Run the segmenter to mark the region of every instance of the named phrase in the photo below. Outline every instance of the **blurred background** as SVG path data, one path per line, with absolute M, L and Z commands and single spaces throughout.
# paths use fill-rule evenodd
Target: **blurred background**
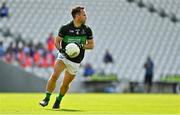
M 93 0 L 24 0 L 0 0 L 0 92 L 45 92 L 46 83 L 50 76 L 53 70 L 53 65 L 57 55 L 57 51 L 54 47 L 54 39 L 57 35 L 59 28 L 72 20 L 71 14 L 71 9 L 75 6 L 80 5 L 84 6 L 87 12 L 87 23 L 92 29 L 95 42 L 95 48 L 91 51 L 87 51 L 79 72 L 72 84 L 69 92 L 84 92 L 131 93 L 135 92 L 148 93 L 180 93 L 180 0 Z M 61 75 L 58 82 L 59 86 L 64 75 Z M 152 76 L 152 83 L 147 77 Z M 57 87 L 55 91 L 59 91 L 59 87 Z

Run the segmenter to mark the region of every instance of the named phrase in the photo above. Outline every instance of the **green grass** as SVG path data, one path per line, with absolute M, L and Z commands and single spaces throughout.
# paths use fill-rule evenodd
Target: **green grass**
M 45 94 L 37 93 L 0 93 L 0 114 L 55 114 L 79 114 L 83 115 L 88 114 L 126 114 L 126 115 L 131 114 L 180 114 L 180 95 L 172 94 L 117 94 L 67 94 L 64 98 L 61 105 L 61 109 L 59 110 L 52 110 L 51 108 L 53 104 L 55 97 L 58 94 L 53 94 L 50 102 L 48 106 L 44 108 L 38 105 L 39 101 L 43 98 Z
M 161 81 L 168 82 L 180 82 L 180 75 L 167 75 L 166 77 L 161 79 Z

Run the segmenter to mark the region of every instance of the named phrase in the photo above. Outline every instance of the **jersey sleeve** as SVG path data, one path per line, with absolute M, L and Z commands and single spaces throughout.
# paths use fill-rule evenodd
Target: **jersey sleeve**
M 59 36 L 63 38 L 65 35 L 65 27 L 63 26 L 59 29 L 58 36 Z
M 87 38 L 88 40 L 93 39 L 93 34 L 91 28 L 87 27 Z

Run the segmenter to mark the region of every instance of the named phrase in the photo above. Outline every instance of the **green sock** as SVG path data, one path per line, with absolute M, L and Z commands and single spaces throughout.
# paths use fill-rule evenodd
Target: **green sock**
M 49 101 L 50 99 L 51 93 L 50 92 L 46 92 L 46 96 L 45 99 Z
M 57 99 L 58 101 L 59 99 L 60 103 L 64 95 L 59 94 L 59 97 L 58 95 Z

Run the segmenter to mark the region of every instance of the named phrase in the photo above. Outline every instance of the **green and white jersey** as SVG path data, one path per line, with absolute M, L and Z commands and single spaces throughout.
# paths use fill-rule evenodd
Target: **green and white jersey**
M 66 45 L 70 43 L 76 43 L 74 42 L 81 44 L 86 44 L 86 41 L 92 39 L 93 39 L 92 31 L 91 30 L 88 26 L 84 25 L 81 25 L 81 27 L 75 27 L 73 21 L 69 23 L 68 24 L 61 27 L 59 31 L 58 35 L 63 38 L 62 43 L 62 48 L 64 48 L 65 50 Z M 85 52 L 85 49 L 80 49 L 80 53 L 77 57 L 73 58 L 67 58 L 71 61 L 74 62 L 79 63 L 83 60 Z

